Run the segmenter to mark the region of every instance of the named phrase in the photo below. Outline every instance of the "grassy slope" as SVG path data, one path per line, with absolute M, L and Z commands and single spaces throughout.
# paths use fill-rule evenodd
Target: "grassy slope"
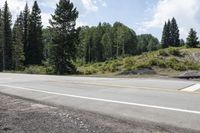
M 196 49 L 176 48 L 169 48 L 167 49 L 163 49 L 156 51 L 152 52 L 144 53 L 141 55 L 122 58 L 111 60 L 101 63 L 95 63 L 78 66 L 78 70 L 83 74 L 87 75 L 96 74 L 105 74 L 103 75 L 109 74 L 114 75 L 125 72 L 130 71 L 146 68 L 152 68 L 156 71 L 158 75 L 168 75 L 172 76 L 173 74 L 175 75 L 183 71 L 190 70 L 200 70 L 200 49 Z

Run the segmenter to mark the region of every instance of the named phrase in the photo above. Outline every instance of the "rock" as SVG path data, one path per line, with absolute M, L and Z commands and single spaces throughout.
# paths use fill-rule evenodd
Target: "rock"
M 133 70 L 120 73 L 123 75 L 136 75 L 149 74 L 156 74 L 156 72 L 151 68 L 141 68 L 143 69 Z
M 185 79 L 194 78 L 200 78 L 200 72 L 198 71 L 187 71 L 183 73 L 178 76 L 178 78 L 187 78 Z

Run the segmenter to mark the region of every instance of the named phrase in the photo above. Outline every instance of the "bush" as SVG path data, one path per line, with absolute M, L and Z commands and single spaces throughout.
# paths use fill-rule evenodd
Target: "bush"
M 185 70 L 185 66 L 183 65 L 182 64 L 180 61 L 175 58 L 171 58 L 166 61 L 167 67 L 178 71 L 184 71 Z
M 102 73 L 109 72 L 115 72 L 119 70 L 118 68 L 120 65 L 118 61 L 112 61 L 108 63 L 104 63 L 101 67 L 102 68 L 100 68 Z
M 111 72 L 115 72 L 119 70 L 118 67 L 121 65 L 116 61 L 114 62 L 112 62 L 109 66 L 109 71 Z
M 184 61 L 184 63 L 183 64 L 187 66 L 187 70 L 199 70 L 200 69 L 200 65 L 194 62 L 190 61 Z
M 141 63 L 136 63 L 138 64 L 134 66 L 136 67 L 132 67 L 138 69 L 147 68 L 151 67 L 151 64 L 148 62 L 139 62 Z
M 180 50 L 177 48 L 170 47 L 168 50 L 169 54 L 176 56 L 182 56 Z
M 169 53 L 165 50 L 167 49 L 161 49 L 163 50 L 159 50 L 159 55 L 162 56 L 169 56 Z
M 87 66 L 89 67 L 82 67 L 80 71 L 82 73 L 85 75 L 88 75 L 97 73 L 98 71 L 96 68 L 92 66 Z
M 39 66 L 35 65 L 36 66 L 30 66 L 26 68 L 25 68 L 24 72 L 30 74 L 47 74 L 47 68 L 43 66 Z
M 129 69 L 133 67 L 134 66 L 136 62 L 133 58 L 129 57 L 127 58 L 125 58 L 124 61 L 124 67 L 125 69 Z
M 157 66 L 162 68 L 166 68 L 167 66 L 164 60 L 159 59 L 155 58 L 151 60 L 150 61 L 150 65 L 153 66 Z

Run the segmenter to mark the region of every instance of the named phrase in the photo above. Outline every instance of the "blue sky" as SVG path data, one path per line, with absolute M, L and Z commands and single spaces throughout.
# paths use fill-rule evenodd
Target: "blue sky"
M 169 18 L 176 17 L 180 30 L 181 38 L 185 39 L 187 35 L 190 28 L 194 28 L 198 32 L 200 28 L 200 0 L 71 0 L 77 8 L 79 12 L 79 17 L 77 21 L 77 26 L 87 25 L 91 26 L 96 25 L 100 22 L 108 22 L 112 24 L 117 21 L 119 21 L 123 23 L 131 28 L 136 31 L 137 34 L 150 33 L 157 37 L 160 41 L 163 25 L 165 21 Z M 56 3 L 60 0 L 38 0 L 39 5 L 42 11 L 42 15 L 43 25 L 46 26 L 48 25 L 48 21 L 56 6 L 55 7 Z M 11 11 L 13 15 L 13 21 L 16 17 L 20 10 L 23 10 L 26 1 L 27 1 L 30 7 L 32 7 L 33 0 L 11 0 L 7 0 Z M 0 5 L 2 7 L 5 1 L 1 0 Z

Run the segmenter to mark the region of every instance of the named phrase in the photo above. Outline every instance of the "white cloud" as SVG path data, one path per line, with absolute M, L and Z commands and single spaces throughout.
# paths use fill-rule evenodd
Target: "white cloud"
M 15 20 L 17 15 L 19 15 L 20 11 L 23 11 L 25 6 L 26 2 L 27 1 L 28 5 L 29 5 L 29 9 L 31 9 L 34 1 L 32 0 L 12 0 L 7 0 L 10 11 L 11 11 L 13 23 L 14 23 Z M 46 6 L 48 8 L 53 8 L 53 5 L 55 8 L 55 5 L 58 0 L 50 0 L 52 1 L 45 0 L 41 0 L 43 1 L 38 0 L 38 4 L 41 6 L 45 7 Z M 50 18 L 50 14 L 52 13 L 48 12 L 50 13 L 46 13 L 42 11 L 41 15 L 42 17 L 43 25 L 45 26 L 49 25 L 48 23 Z M 1 2 L 0 0 L 0 5 L 2 5 L 1 8 L 4 4 L 6 2 L 2 0 Z
M 82 0 L 82 2 L 85 8 L 89 11 L 98 11 L 98 6 L 95 5 L 96 1 L 88 0 Z
M 95 12 L 99 10 L 99 6 L 107 7 L 107 4 L 105 0 L 81 0 L 83 5 L 87 11 L 90 11 Z
M 159 0 L 159 1 L 153 10 L 153 16 L 150 20 L 143 22 L 142 23 L 140 28 L 138 29 L 141 31 L 147 31 L 150 29 L 154 28 L 158 28 L 162 29 L 164 22 L 173 17 L 175 17 L 179 26 L 180 30 L 180 33 L 182 38 L 186 38 L 187 35 L 190 28 L 194 28 L 197 30 L 198 30 L 198 26 L 200 23 L 200 15 L 198 15 L 200 11 L 200 6 L 199 8 L 200 2 L 199 0 Z
M 49 20 L 51 16 L 49 16 L 53 13 L 53 9 L 57 8 L 56 7 L 56 3 L 60 2 L 58 1 L 60 0 L 37 0 L 40 7 L 42 11 L 41 16 L 42 14 L 42 19 L 44 27 L 49 25 Z M 27 2 L 29 6 L 29 9 L 31 9 L 33 4 L 34 0 L 7 0 L 10 11 L 11 11 L 13 23 L 14 23 L 15 20 L 17 15 L 21 12 L 19 11 L 23 11 L 26 3 Z M 80 9 L 83 8 L 86 10 L 86 14 L 89 12 L 94 12 L 98 11 L 99 7 L 102 6 L 107 6 L 105 0 L 81 0 L 81 1 L 83 6 L 84 7 L 79 7 Z M 5 0 L 0 0 L 0 8 L 2 8 L 4 6 Z M 87 24 L 82 22 L 77 22 L 77 25 L 80 26 Z M 76 3 L 80 0 L 71 0 L 72 2 Z M 83 12 L 81 12 L 80 16 L 83 16 L 85 13 Z
M 23 0 L 7 0 L 9 8 L 12 14 L 13 18 L 16 18 L 16 14 L 17 16 L 20 12 L 21 11 L 24 9 L 25 5 L 25 1 Z M 0 1 L 1 9 L 4 5 L 5 1 L 3 0 Z

